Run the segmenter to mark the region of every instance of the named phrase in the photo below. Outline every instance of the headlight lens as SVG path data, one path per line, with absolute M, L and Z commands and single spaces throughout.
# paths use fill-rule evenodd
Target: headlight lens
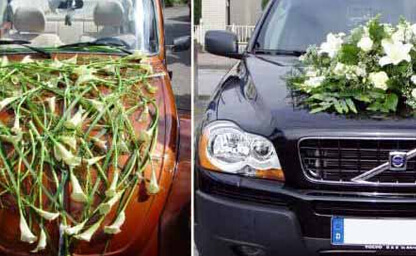
M 201 167 L 211 170 L 218 171 L 262 178 L 284 181 L 284 177 L 278 157 L 273 145 L 269 140 L 261 136 L 245 132 L 239 128 L 236 124 L 228 121 L 215 121 L 205 127 L 199 143 L 199 155 Z

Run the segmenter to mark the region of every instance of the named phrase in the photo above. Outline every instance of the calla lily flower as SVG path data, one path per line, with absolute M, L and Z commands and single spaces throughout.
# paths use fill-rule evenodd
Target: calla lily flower
M 65 145 L 69 146 L 72 150 L 76 150 L 77 148 L 77 141 L 75 137 L 66 136 L 63 136 L 59 137 L 59 140 L 63 142 Z
M 102 102 L 92 99 L 88 99 L 88 100 L 95 109 L 100 113 L 104 111 L 105 109 L 105 104 Z
M 32 63 L 34 62 L 30 55 L 27 56 L 26 56 L 22 59 L 21 63 L 25 64 Z
M 12 143 L 20 141 L 22 138 L 22 134 L 20 133 L 16 135 L 0 135 L 0 140 L 4 142 Z
M 84 227 L 87 222 L 87 220 L 84 221 L 72 227 L 66 227 L 64 228 L 64 232 L 68 235 L 77 235 Z
M 121 227 L 124 223 L 126 218 L 125 215 L 125 211 L 121 212 L 113 223 L 109 226 L 105 226 L 104 229 L 104 233 L 109 234 L 117 234 L 121 232 Z
M 101 160 L 105 158 L 107 156 L 100 156 L 98 157 L 94 157 L 90 159 L 85 160 L 85 161 L 87 164 L 87 165 L 91 166 L 97 163 Z
M 19 120 L 20 118 L 18 114 L 15 114 L 15 118 L 13 128 L 12 127 L 11 131 L 16 134 L 20 134 L 22 131 L 21 127 L 20 126 L 20 120 Z
M 76 80 L 76 85 L 79 85 L 83 83 L 97 79 L 99 78 L 94 75 L 94 73 L 97 71 L 94 69 L 86 67 L 88 66 L 82 65 L 73 70 L 73 73 L 77 75 L 78 77 L 77 82 Z
M 52 114 L 55 113 L 56 107 L 56 97 L 51 97 L 47 99 L 48 106 L 50 110 L 50 111 Z
M 79 127 L 85 119 L 87 117 L 82 115 L 85 113 L 85 110 L 82 109 L 82 107 L 80 107 L 76 114 L 70 119 L 65 122 L 64 124 L 66 128 L 71 129 L 75 129 Z
M 4 109 L 7 106 L 19 98 L 20 97 L 8 97 L 10 98 L 6 98 L 1 101 L 0 102 L 0 111 Z
M 140 119 L 139 121 L 142 122 L 144 122 L 148 120 L 149 113 L 149 109 L 146 103 L 143 108 L 143 110 L 141 114 Z
M 57 69 L 58 69 L 62 68 L 64 64 L 56 58 L 55 58 L 53 62 L 51 63 L 50 67 Z
M 7 57 L 8 56 L 3 56 L 0 63 L 0 67 L 5 67 L 9 65 L 9 61 Z
M 63 63 L 76 65 L 77 64 L 78 56 L 78 55 L 76 55 L 68 59 L 64 60 L 62 60 Z
M 58 161 L 62 161 L 69 166 L 73 167 L 78 166 L 81 164 L 81 158 L 76 156 L 75 156 L 60 143 L 56 143 L 54 150 L 55 157 Z
M 55 220 L 55 219 L 59 217 L 60 214 L 58 212 L 56 213 L 49 212 L 44 210 L 39 209 L 34 207 L 35 211 L 43 218 L 49 221 Z
M 147 187 L 147 193 L 151 195 L 155 195 L 155 194 L 159 193 L 160 189 L 157 179 L 156 173 L 153 169 L 151 180 Z
M 37 238 L 31 231 L 22 213 L 20 213 L 20 226 L 19 224 L 21 235 L 21 241 L 26 242 L 31 244 L 35 242 L 37 239 Z
M 107 197 L 111 197 L 115 196 L 117 188 L 118 181 L 120 172 L 117 168 L 114 172 L 113 180 L 112 181 L 109 188 L 105 193 Z
M 121 191 L 117 193 L 109 200 L 107 202 L 100 205 L 99 210 L 101 215 L 105 215 L 109 213 L 114 205 L 119 201 L 124 191 Z
M 41 229 L 40 237 L 36 248 L 30 252 L 35 253 L 36 253 L 45 249 L 47 245 L 47 241 L 46 234 L 44 230 L 45 229 Z
M 82 188 L 77 178 L 73 173 L 71 170 L 70 177 L 72 188 L 71 199 L 76 202 L 84 203 L 88 201 L 87 197 Z
M 108 150 L 107 143 L 107 142 L 98 138 L 94 137 L 92 139 L 95 146 L 104 151 L 107 151 Z
M 93 225 L 88 229 L 82 233 L 78 235 L 75 236 L 76 239 L 85 241 L 90 242 L 91 239 L 94 234 L 98 229 L 100 226 L 103 219 L 102 219 Z

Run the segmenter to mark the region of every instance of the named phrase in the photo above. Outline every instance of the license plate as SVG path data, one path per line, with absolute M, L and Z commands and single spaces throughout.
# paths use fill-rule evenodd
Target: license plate
M 331 233 L 332 235 L 331 239 L 333 245 L 354 245 L 358 246 L 373 245 L 381 245 L 385 246 L 390 245 L 416 246 L 416 220 L 404 219 L 360 219 L 356 218 L 332 217 Z

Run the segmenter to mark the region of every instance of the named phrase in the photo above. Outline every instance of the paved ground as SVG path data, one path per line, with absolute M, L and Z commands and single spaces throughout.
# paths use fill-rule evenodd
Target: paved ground
M 175 53 L 169 50 L 167 51 L 168 59 L 168 69 L 173 72 L 173 81 L 172 86 L 177 99 L 177 104 L 180 109 L 184 109 L 191 110 L 191 49 L 185 52 Z M 165 23 L 165 27 L 166 45 L 172 45 L 175 38 L 182 36 L 190 35 L 191 31 L 191 26 L 188 6 L 177 6 L 164 9 Z

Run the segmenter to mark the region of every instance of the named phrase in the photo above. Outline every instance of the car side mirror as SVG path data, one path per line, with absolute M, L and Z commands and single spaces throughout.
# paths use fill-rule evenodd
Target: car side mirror
M 237 35 L 231 32 L 227 31 L 219 31 L 215 30 L 213 31 L 208 31 L 205 36 L 205 49 L 210 53 L 221 56 L 238 59 L 241 59 L 242 55 L 239 53 L 238 40 Z
M 175 38 L 173 44 L 172 51 L 175 52 L 181 52 L 189 50 L 191 46 L 191 36 L 183 36 L 181 37 Z

